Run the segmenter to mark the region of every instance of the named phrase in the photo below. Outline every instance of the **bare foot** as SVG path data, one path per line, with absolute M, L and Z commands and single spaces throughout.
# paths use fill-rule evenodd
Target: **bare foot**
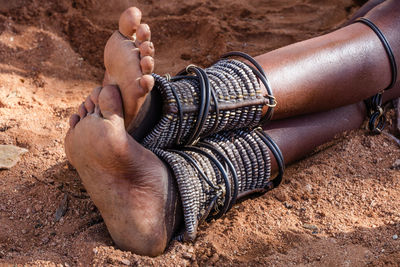
M 106 71 L 103 85 L 111 84 L 119 87 L 122 95 L 124 111 L 125 127 L 128 132 L 132 130 L 135 118 L 149 93 L 154 85 L 154 78 L 150 75 L 153 71 L 154 67 L 154 47 L 150 40 L 151 33 L 148 24 L 140 24 L 141 20 L 141 13 L 139 9 L 133 7 L 126 10 L 121 14 L 119 22 L 119 31 L 114 32 L 108 41 L 105 48 L 104 55 L 104 60 Z
M 96 88 L 85 103 L 80 106 L 77 114 L 72 115 L 70 119 L 70 128 L 66 136 L 65 149 L 69 161 L 77 170 L 91 198 L 100 211 L 102 216 L 113 239 L 120 248 L 140 254 L 154 256 L 163 252 L 176 229 L 180 216 L 176 188 L 167 168 L 154 154 L 137 143 L 125 130 L 121 97 L 118 89 L 113 86 L 107 86 L 102 89 Z

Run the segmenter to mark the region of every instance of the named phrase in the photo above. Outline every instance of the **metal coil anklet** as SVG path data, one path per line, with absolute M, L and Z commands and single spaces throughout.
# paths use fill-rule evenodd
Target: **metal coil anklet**
M 391 68 L 392 77 L 389 86 L 374 96 L 364 101 L 366 105 L 368 113 L 369 119 L 367 127 L 371 132 L 377 134 L 381 133 L 384 128 L 386 123 L 386 119 L 382 105 L 382 96 L 383 92 L 392 88 L 396 84 L 397 78 L 397 66 L 395 58 L 391 47 L 387 39 L 382 32 L 373 22 L 366 18 L 363 17 L 356 20 L 355 23 L 362 23 L 372 29 L 376 34 L 380 40 L 388 56 Z
M 262 109 L 266 104 L 269 108 L 264 120 L 270 119 L 276 102 L 265 74 L 259 64 L 248 55 L 240 52 L 231 52 L 223 57 L 238 56 L 244 57 L 253 64 L 255 68 L 237 60 L 224 58 L 208 68 L 204 69 L 191 65 L 174 77 L 164 77 L 154 74 L 155 82 L 154 90 L 158 90 L 163 98 L 163 113 L 161 118 L 154 128 L 140 141 L 146 148 L 167 148 L 194 144 L 200 139 L 220 131 L 242 128 L 253 128 L 259 125 L 262 120 Z M 259 80 L 263 83 L 268 92 L 267 96 L 263 95 Z
M 185 227 L 184 232 L 175 237 L 178 241 L 193 241 L 196 236 L 198 226 L 204 221 L 219 218 L 230 209 L 238 197 L 257 192 L 264 193 L 279 185 L 282 179 L 284 168 L 283 156 L 278 147 L 270 137 L 260 129 L 254 130 L 238 130 L 217 133 L 202 140 L 193 146 L 182 147 L 178 149 L 165 150 L 160 148 L 155 148 L 151 150 L 170 166 L 177 182 L 183 208 Z M 271 165 L 270 152 L 275 158 L 279 167 L 279 174 L 275 179 L 271 179 Z

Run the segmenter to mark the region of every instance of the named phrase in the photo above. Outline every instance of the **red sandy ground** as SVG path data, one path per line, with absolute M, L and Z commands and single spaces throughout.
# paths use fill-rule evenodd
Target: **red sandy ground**
M 186 1 L 68 0 L 0 0 L 0 143 L 17 145 L 30 149 L 16 167 L 0 172 L 0 264 L 60 265 L 154 265 L 181 266 L 194 265 L 282 265 L 333 266 L 400 265 L 400 240 L 394 240 L 392 235 L 400 235 L 400 171 L 390 167 L 400 155 L 397 145 L 385 136 L 368 136 L 364 130 L 355 131 L 337 139 L 307 158 L 287 168 L 286 181 L 277 189 L 261 197 L 248 200 L 237 205 L 223 218 L 202 227 L 195 244 L 172 243 L 164 255 L 154 258 L 144 257 L 120 250 L 114 246 L 100 215 L 85 191 L 76 172 L 67 162 L 63 149 L 63 139 L 68 128 L 68 119 L 88 93 L 100 83 L 103 72 L 102 53 L 105 42 L 117 25 L 120 12 L 130 5 L 136 5 L 143 10 L 145 20 L 152 28 L 157 52 L 156 59 L 156 73 L 174 73 L 189 63 L 206 66 L 228 50 L 240 50 L 255 55 L 332 30 L 349 17 L 363 1 L 341 0 L 328 1 L 314 0 L 190 0 Z M 54 222 L 55 214 L 66 196 L 68 209 L 60 221 Z

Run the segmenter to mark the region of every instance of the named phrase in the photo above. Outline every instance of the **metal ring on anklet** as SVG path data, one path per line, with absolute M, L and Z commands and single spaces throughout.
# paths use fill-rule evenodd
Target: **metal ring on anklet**
M 210 89 L 210 85 L 207 76 L 204 71 L 200 68 L 193 65 L 191 67 L 190 65 L 186 68 L 190 71 L 192 70 L 199 78 L 201 92 L 200 93 L 200 107 L 198 115 L 196 122 L 195 127 L 186 144 L 194 144 L 199 137 L 202 129 L 206 121 L 209 111 L 211 94 Z
M 277 103 L 275 97 L 272 101 L 270 97 L 273 97 L 273 93 L 271 88 L 270 83 L 263 69 L 259 63 L 253 58 L 249 55 L 245 53 L 238 51 L 233 51 L 223 55 L 222 58 L 226 58 L 234 56 L 238 56 L 243 58 L 251 62 L 256 68 L 255 70 L 252 66 L 247 65 L 252 69 L 254 73 L 261 81 L 264 85 L 267 91 L 269 100 L 270 100 L 269 107 L 268 105 L 269 108 L 267 112 L 263 118 L 261 119 L 260 124 L 262 124 L 266 121 L 270 120 L 272 118 L 273 110 Z
M 231 172 L 233 180 L 233 194 L 229 205 L 227 209 L 228 212 L 236 202 L 236 201 L 238 194 L 238 177 L 235 169 L 231 161 L 221 152 L 210 143 L 206 141 L 202 141 L 202 142 L 197 144 L 208 149 L 222 158 L 228 166 Z
M 217 214 L 212 216 L 210 219 L 217 219 L 221 217 L 222 215 L 226 213 L 230 205 L 231 199 L 231 186 L 229 181 L 228 176 L 225 170 L 219 161 L 214 157 L 208 153 L 197 147 L 191 146 L 187 147 L 184 147 L 185 150 L 196 152 L 201 154 L 211 160 L 219 170 L 220 171 L 225 184 L 225 192 L 226 190 L 224 204 L 222 208 Z
M 381 133 L 384 128 L 386 123 L 386 119 L 383 113 L 382 104 L 382 91 L 369 99 L 365 101 L 367 108 L 370 114 L 368 125 L 368 129 L 373 133 L 377 134 Z M 397 66 L 394 54 L 388 41 L 382 32 L 372 21 L 365 17 L 361 17 L 355 21 L 355 23 L 360 22 L 372 29 L 380 40 L 387 54 L 389 61 L 391 69 L 391 75 L 392 73 L 391 81 L 388 87 L 383 90 L 384 91 L 391 89 L 396 83 L 397 79 Z

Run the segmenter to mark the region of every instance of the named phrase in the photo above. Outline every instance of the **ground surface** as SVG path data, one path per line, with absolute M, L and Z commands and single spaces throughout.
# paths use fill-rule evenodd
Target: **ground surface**
M 240 50 L 256 55 L 334 29 L 354 12 L 361 1 L 343 0 L 326 1 L 314 0 L 224 0 L 210 1 L 190 0 L 186 1 L 68 0 L 0 0 L 0 144 L 14 144 L 30 150 L 12 170 L 0 170 L 0 263 L 48 265 L 61 264 L 66 266 L 85 265 L 195 265 L 308 265 L 312 266 L 329 265 L 362 266 L 367 265 L 400 264 L 400 240 L 392 239 L 395 234 L 400 235 L 400 171 L 392 168 L 395 161 L 400 158 L 399 146 L 385 136 L 366 136 L 364 129 L 349 133 L 325 146 L 323 150 L 288 168 L 285 182 L 276 190 L 259 198 L 248 200 L 235 206 L 231 212 L 221 219 L 203 227 L 195 244 L 173 243 L 163 256 L 155 258 L 143 257 L 119 250 L 115 247 L 98 212 L 82 186 L 74 169 L 68 165 L 63 149 L 63 139 L 68 127 L 68 118 L 92 89 L 100 83 L 102 74 L 102 51 L 108 37 L 116 27 L 119 13 L 130 5 L 137 5 L 143 10 L 145 22 L 151 25 L 157 50 L 156 61 L 158 73 L 174 73 L 190 62 L 205 66 L 229 50 Z

